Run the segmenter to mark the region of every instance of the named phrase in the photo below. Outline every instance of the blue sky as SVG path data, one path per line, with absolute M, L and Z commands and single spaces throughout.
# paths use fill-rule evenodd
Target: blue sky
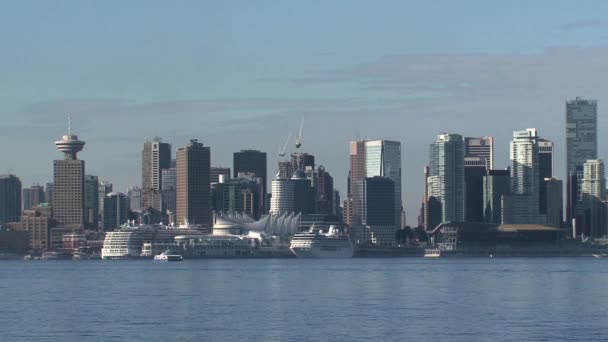
M 140 183 L 140 147 L 145 139 L 160 135 L 176 147 L 195 137 L 211 147 L 213 165 L 231 166 L 232 152 L 249 146 L 269 152 L 269 170 L 275 169 L 277 147 L 304 117 L 304 150 L 313 154 L 334 175 L 336 186 L 344 196 L 348 169 L 348 141 L 358 138 L 389 138 L 402 141 L 405 204 L 410 224 L 414 224 L 422 193 L 422 170 L 427 161 L 428 146 L 442 130 L 470 136 L 495 135 L 497 167 L 506 167 L 511 131 L 535 126 L 543 137 L 556 141 L 556 176 L 563 178 L 564 100 L 577 96 L 599 99 L 600 157 L 605 157 L 604 136 L 608 128 L 602 117 L 608 67 L 608 1 L 344 1 L 95 1 L 2 1 L 0 9 L 0 173 L 12 172 L 21 177 L 25 185 L 52 180 L 52 160 L 62 157 L 53 144 L 66 130 L 66 113 L 73 113 L 75 130 L 87 144 L 80 156 L 87 161 L 87 172 L 114 183 L 117 191 Z

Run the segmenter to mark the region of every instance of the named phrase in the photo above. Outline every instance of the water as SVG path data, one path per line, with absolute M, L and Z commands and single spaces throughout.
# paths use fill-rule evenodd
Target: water
M 440 341 L 604 341 L 608 339 L 608 259 L 573 258 L 569 259 L 448 259 L 432 260 L 406 258 L 402 259 L 354 259 L 332 260 L 277 259 L 263 260 L 195 260 L 178 263 L 161 263 L 149 261 L 45 261 L 0 261 L 0 340 L 5 341 L 377 341 L 429 340 Z

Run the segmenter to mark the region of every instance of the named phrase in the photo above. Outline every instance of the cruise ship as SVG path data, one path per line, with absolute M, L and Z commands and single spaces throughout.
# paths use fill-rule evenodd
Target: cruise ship
M 350 238 L 347 234 L 340 234 L 334 226 L 330 226 L 327 234 L 319 230 L 315 230 L 314 226 L 307 232 L 297 233 L 292 237 L 289 249 L 296 257 L 323 258 L 349 258 L 353 257 L 354 251 L 354 247 Z
M 132 223 L 125 225 L 118 230 L 106 233 L 101 254 L 102 260 L 116 260 L 135 259 L 143 257 L 153 258 L 155 254 L 151 255 L 142 254 L 142 248 L 146 242 L 154 241 L 158 243 L 169 243 L 174 242 L 176 236 L 185 234 L 192 235 L 201 235 L 206 234 L 206 231 L 202 231 L 191 229 L 187 226 L 177 228 L 160 224 L 136 226 Z

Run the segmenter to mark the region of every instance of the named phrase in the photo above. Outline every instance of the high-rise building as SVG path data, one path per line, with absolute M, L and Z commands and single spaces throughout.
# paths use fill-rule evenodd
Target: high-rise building
M 546 224 L 546 216 L 540 213 L 540 172 L 538 134 L 536 129 L 531 128 L 524 130 L 514 132 L 510 147 L 510 154 L 511 160 L 510 169 L 511 183 L 509 196 L 503 196 L 503 223 L 524 224 Z
M 501 224 L 502 222 L 502 198 L 510 193 L 510 170 L 488 170 L 483 179 L 483 201 L 484 223 Z
M 99 219 L 98 226 L 101 229 L 103 229 L 103 214 L 104 200 L 107 194 L 113 192 L 113 184 L 107 181 L 101 181 L 100 183 L 99 181 L 98 192 L 98 205 L 99 209 L 98 214 Z
M 327 215 L 336 214 L 334 208 L 334 198 L 333 200 L 334 193 L 333 178 L 325 168 L 324 166 L 320 165 L 316 171 L 315 199 L 316 203 L 315 208 L 315 212 L 318 214 L 325 214 Z
M 483 178 L 487 171 L 488 164 L 486 157 L 478 156 L 464 156 L 465 197 L 466 201 L 465 206 L 465 221 L 470 222 L 483 222 Z
M 583 176 L 581 190 L 583 199 L 582 206 L 584 209 L 584 221 L 579 223 L 583 226 L 583 234 L 588 236 L 599 237 L 606 234 L 606 211 L 605 207 L 606 191 L 605 168 L 603 161 L 599 160 L 587 160 L 583 166 Z M 579 225 L 578 219 L 576 224 Z
M 239 152 L 235 152 L 233 155 L 233 177 L 237 178 L 239 173 L 244 173 L 253 174 L 257 177 L 262 178 L 265 190 L 267 186 L 267 153 L 256 150 L 242 150 Z
M 470 157 L 480 157 L 485 158 L 486 162 L 486 170 L 493 169 L 494 165 L 494 150 L 493 137 L 489 136 L 485 137 L 464 137 L 465 156 Z
M 47 182 L 45 188 L 45 196 L 44 194 L 45 202 L 46 202 L 50 204 L 52 207 L 53 194 L 54 184 L 51 182 Z
M 350 165 L 348 182 L 348 187 L 349 191 L 347 195 L 349 199 L 349 214 L 347 218 L 351 221 L 345 222 L 352 226 L 353 224 L 360 223 L 362 214 L 363 182 L 366 176 L 365 151 L 365 140 L 350 141 L 350 148 L 349 161 Z
M 100 205 L 99 200 L 99 184 L 98 177 L 93 175 L 85 175 L 84 186 L 84 193 L 85 227 L 91 229 L 97 229 L 99 225 L 99 209 Z
M 130 200 L 125 194 L 118 192 L 111 192 L 104 197 L 103 208 L 103 227 L 104 231 L 113 230 L 126 223 L 129 218 L 129 212 Z
M 205 146 L 196 139 L 192 139 L 189 144 L 177 150 L 176 185 L 176 217 L 178 224 L 183 224 L 187 221 L 192 224 L 203 225 L 211 225 L 210 196 L 210 148 Z
M 402 175 L 401 170 L 401 143 L 397 141 L 383 140 L 369 140 L 365 142 L 365 178 L 369 178 L 378 176 L 390 178 L 394 182 L 395 190 L 394 194 L 395 198 L 395 209 L 394 213 L 395 217 L 395 223 L 397 228 L 401 226 L 401 211 L 402 207 L 401 194 L 401 179 Z
M 257 220 L 262 215 L 263 189 L 262 178 L 248 173 L 239 173 L 237 178 L 222 178 L 219 182 L 211 184 L 212 190 L 212 207 L 214 211 L 228 213 L 244 213 Z
M 107 181 L 101 181 L 99 184 L 98 191 L 99 201 L 98 199 L 99 209 L 99 217 L 104 217 L 101 215 L 103 211 L 103 202 L 105 197 L 108 193 L 113 192 L 113 184 Z
M 34 185 L 28 188 L 24 188 L 22 191 L 23 206 L 23 210 L 28 210 L 44 202 L 45 202 L 44 195 L 44 188 L 39 185 Z
M 547 184 L 544 180 L 547 178 L 553 178 L 553 142 L 548 140 L 539 138 L 538 140 L 539 152 L 539 198 L 540 210 L 539 208 L 541 214 L 547 214 L 547 203 L 546 188 Z
M 297 152 L 291 154 L 291 158 L 292 170 L 296 171 L 297 170 L 306 170 L 307 166 L 313 169 L 315 168 L 315 156 L 307 153 Z
M 220 167 L 211 167 L 210 170 L 210 182 L 211 184 L 220 182 L 220 176 L 222 176 L 224 180 L 227 180 L 231 178 L 231 170 L 230 168 Z
M 387 177 L 377 177 L 365 178 L 363 185 L 363 209 L 362 221 L 363 225 L 374 227 L 384 227 L 389 226 L 393 235 L 396 227 L 394 212 L 395 208 L 394 202 L 395 200 L 394 192 L 395 190 L 394 181 Z
M 12 175 L 0 175 L 0 224 L 11 222 L 18 222 L 20 218 L 21 210 L 22 185 L 20 180 L 17 176 L 10 174 Z
M 294 173 L 290 181 L 293 183 L 294 194 L 293 197 L 293 211 L 297 213 L 306 214 L 310 214 L 314 213 L 315 205 L 315 200 L 314 191 L 311 180 L 307 178 L 303 170 L 299 169 L 294 172 Z
M 563 186 L 561 180 L 554 178 L 544 178 L 545 188 L 545 195 L 547 225 L 557 228 L 560 228 L 562 223 L 563 217 L 563 195 L 562 190 Z
M 142 208 L 146 208 L 151 207 L 157 210 L 161 211 L 161 198 L 160 194 L 162 187 L 162 170 L 167 169 L 171 167 L 171 145 L 168 143 L 163 143 L 159 137 L 152 141 L 148 141 L 144 143 L 142 154 Z
M 441 203 L 442 209 L 441 222 L 454 221 L 463 221 L 465 217 L 465 192 L 464 141 L 461 135 L 441 133 L 437 136 L 437 140 L 431 146 L 430 151 L 429 182 L 428 196 L 436 198 Z
M 176 208 L 176 168 L 170 168 L 168 169 L 162 169 L 162 188 L 161 192 L 162 196 L 162 207 L 164 212 L 169 212 L 174 216 Z
M 294 172 L 293 166 L 291 162 L 292 161 L 279 161 L 278 164 L 278 174 L 279 178 L 286 179 L 290 179 Z
M 271 191 L 272 193 L 270 209 L 270 213 L 275 214 L 290 213 L 294 212 L 294 193 L 295 191 L 294 187 L 295 183 L 288 178 L 277 177 L 271 181 Z
M 77 159 L 77 153 L 83 149 L 85 142 L 78 139 L 78 135 L 73 135 L 71 131 L 71 118 L 70 120 L 68 134 L 63 136 L 61 140 L 54 142 L 59 151 L 64 152 L 64 160 L 54 160 L 54 165 L 53 214 L 53 218 L 58 225 L 75 229 L 82 229 L 85 221 L 84 204 L 84 189 L 85 161 Z
M 566 101 L 566 159 L 568 182 L 568 197 L 566 205 L 566 212 L 567 220 L 570 224 L 572 219 L 576 217 L 577 205 L 582 197 L 572 193 L 575 188 L 577 193 L 581 193 L 582 173 L 582 166 L 588 160 L 592 160 L 597 159 L 598 155 L 597 124 L 597 101 L 578 98 Z M 570 183 L 576 181 L 576 185 Z
M 146 208 L 142 208 L 142 189 L 138 187 L 129 187 L 127 190 L 127 197 L 128 195 L 130 205 L 129 206 L 131 211 L 140 211 Z

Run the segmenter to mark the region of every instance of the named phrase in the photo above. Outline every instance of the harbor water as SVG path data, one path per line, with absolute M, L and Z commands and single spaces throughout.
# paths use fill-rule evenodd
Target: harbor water
M 431 260 L 419 258 L 363 258 L 359 259 L 266 259 L 188 260 L 174 264 L 149 261 L 0 261 L 0 321 L 2 341 L 294 341 L 602 341 L 608 340 L 608 259 L 580 258 L 472 258 Z

